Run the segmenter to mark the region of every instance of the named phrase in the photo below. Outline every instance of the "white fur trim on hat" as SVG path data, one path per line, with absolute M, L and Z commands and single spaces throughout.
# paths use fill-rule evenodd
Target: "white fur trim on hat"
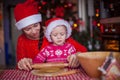
M 20 30 L 32 24 L 37 23 L 42 21 L 41 16 L 41 14 L 36 14 L 29 16 L 25 18 L 24 18 L 16 23 L 15 25 L 17 26 L 18 30 Z
M 66 38 L 70 37 L 71 35 L 72 30 L 70 24 L 66 21 L 61 19 L 59 20 L 52 21 L 50 24 L 49 23 L 46 30 L 45 35 L 49 42 L 52 42 L 50 35 L 53 29 L 54 28 L 58 26 L 59 25 L 65 25 L 65 26 L 67 29 L 67 37 Z

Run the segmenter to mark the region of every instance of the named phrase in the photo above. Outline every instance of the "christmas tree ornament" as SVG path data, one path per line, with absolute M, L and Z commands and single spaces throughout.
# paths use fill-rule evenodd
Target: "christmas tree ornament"
M 100 49 L 100 45 L 99 41 L 96 41 L 95 46 L 96 50 L 99 50 Z
M 56 17 L 62 17 L 60 18 L 64 17 L 64 7 L 60 6 L 59 6 L 57 7 L 56 7 L 55 11 Z
M 46 17 L 49 18 L 51 17 L 50 12 L 50 10 L 48 8 L 46 12 Z
M 74 22 L 71 17 L 69 17 L 69 22 L 72 27 Z
M 88 41 L 88 49 L 91 50 L 92 50 L 93 46 L 92 48 L 92 44 L 91 41 Z

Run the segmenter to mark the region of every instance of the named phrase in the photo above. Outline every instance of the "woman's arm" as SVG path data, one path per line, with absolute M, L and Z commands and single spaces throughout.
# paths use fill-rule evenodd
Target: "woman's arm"
M 25 51 L 24 41 L 19 37 L 18 39 L 17 46 L 17 68 L 20 69 L 25 70 L 29 70 L 33 68 L 31 68 L 32 60 L 31 58 L 27 58 L 26 55 L 26 51 L 25 53 L 26 49 Z
M 77 52 L 86 52 L 87 50 L 87 48 L 78 42 L 74 40 L 74 39 L 70 37 L 70 38 L 67 39 L 67 42 L 71 43 L 76 49 Z

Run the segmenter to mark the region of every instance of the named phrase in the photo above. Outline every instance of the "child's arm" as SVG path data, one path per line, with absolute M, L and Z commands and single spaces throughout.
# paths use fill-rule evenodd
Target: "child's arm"
M 76 50 L 74 46 L 72 44 L 69 49 L 69 51 L 70 51 L 72 52 L 68 52 L 72 54 L 68 56 L 67 59 L 69 63 L 69 67 L 75 68 L 79 66 L 79 62 L 76 55 Z
M 44 47 L 38 54 L 33 61 L 33 63 L 41 63 L 45 62 L 46 58 L 46 55 Z

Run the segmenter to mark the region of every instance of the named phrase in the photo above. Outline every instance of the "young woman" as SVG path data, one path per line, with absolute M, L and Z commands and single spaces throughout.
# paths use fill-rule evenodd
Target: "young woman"
M 17 26 L 18 30 L 22 30 L 23 33 L 18 37 L 18 42 L 17 42 L 17 64 L 19 69 L 30 70 L 31 69 L 32 60 L 37 54 L 39 52 L 38 43 L 39 43 L 39 47 L 40 47 L 41 43 L 38 42 L 42 42 L 42 36 L 43 36 L 43 29 L 41 25 L 41 21 L 43 20 L 41 19 L 41 14 L 38 13 L 37 4 L 36 2 L 34 2 L 34 0 L 27 0 L 26 2 L 23 3 L 20 3 L 20 4 L 16 5 L 15 9 L 14 9 L 14 15 L 15 15 L 16 24 L 15 25 Z M 22 13 L 22 14 L 21 14 Z
M 18 3 L 20 4 L 16 5 L 14 12 L 16 23 L 16 27 L 17 25 L 18 30 L 22 30 L 23 33 L 19 36 L 17 44 L 17 67 L 20 69 L 24 70 L 28 70 L 32 69 L 31 67 L 32 61 L 42 48 L 43 48 L 49 44 L 50 44 L 45 37 L 44 39 L 43 36 L 43 29 L 41 25 L 42 20 L 41 15 L 42 14 L 39 14 L 38 8 L 37 4 L 38 5 L 34 0 L 26 0 L 26 2 L 22 3 Z M 84 52 L 88 50 L 83 46 L 82 45 L 75 41 L 71 38 L 70 38 L 68 39 L 67 40 L 67 41 L 74 45 L 77 51 L 79 51 Z M 43 43 L 45 44 L 42 44 Z

